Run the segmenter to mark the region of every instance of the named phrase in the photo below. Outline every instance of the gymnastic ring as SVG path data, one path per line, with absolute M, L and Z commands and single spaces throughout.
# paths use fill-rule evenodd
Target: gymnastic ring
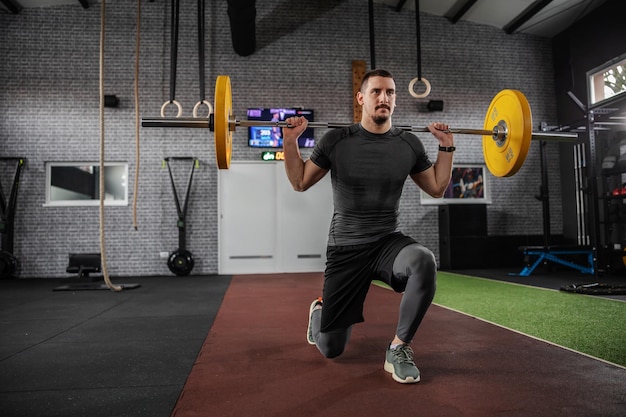
M 417 78 L 414 78 L 409 84 L 408 89 L 410 94 L 415 98 L 424 98 L 428 96 L 430 94 L 431 90 L 431 85 L 429 81 L 425 78 L 422 77 L 421 79 Z M 425 93 L 419 94 L 415 93 L 414 88 L 416 82 L 417 82 L 421 80 L 424 84 L 426 88 L 424 92 Z
M 198 118 L 197 113 L 198 108 L 202 105 L 206 105 L 208 108 L 208 112 L 207 119 L 213 112 L 213 108 L 211 104 L 206 100 L 201 100 L 196 103 L 193 109 L 192 113 L 194 118 Z
M 182 114 L 182 107 L 178 101 L 174 100 L 169 100 L 164 103 L 161 108 L 161 117 L 165 118 L 165 109 L 168 105 L 169 104 L 175 104 L 178 110 L 177 115 L 174 117 L 179 118 Z

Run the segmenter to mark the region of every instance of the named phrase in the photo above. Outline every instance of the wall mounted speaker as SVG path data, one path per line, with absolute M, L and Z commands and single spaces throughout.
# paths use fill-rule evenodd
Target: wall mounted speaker
M 117 95 L 105 95 L 104 98 L 104 107 L 117 107 L 119 103 L 119 99 L 115 96 Z
M 430 111 L 442 111 L 443 109 L 443 100 L 430 100 L 427 104 L 427 110 Z

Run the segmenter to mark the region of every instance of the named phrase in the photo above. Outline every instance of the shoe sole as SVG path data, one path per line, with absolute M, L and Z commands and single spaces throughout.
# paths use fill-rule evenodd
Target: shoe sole
M 420 381 L 420 375 L 416 378 L 410 377 L 403 379 L 397 376 L 395 372 L 393 364 L 385 360 L 384 366 L 384 370 L 388 372 L 392 375 L 392 377 L 396 382 L 405 384 L 416 383 Z
M 309 317 L 308 322 L 307 331 L 306 335 L 307 341 L 310 345 L 316 345 L 315 341 L 310 339 L 309 336 L 311 328 L 311 321 L 312 323 L 311 317 L 315 307 L 320 302 L 318 298 L 311 303 L 309 310 Z

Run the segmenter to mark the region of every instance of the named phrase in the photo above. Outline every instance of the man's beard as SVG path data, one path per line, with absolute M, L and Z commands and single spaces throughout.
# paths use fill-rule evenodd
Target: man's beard
M 376 115 L 376 114 L 372 116 L 372 120 L 375 124 L 379 125 L 383 125 L 384 124 L 389 120 L 390 116 L 390 114 L 380 115 Z M 382 106 L 378 106 L 375 110 L 377 110 L 381 108 L 385 108 L 390 111 L 390 107 L 383 105 Z

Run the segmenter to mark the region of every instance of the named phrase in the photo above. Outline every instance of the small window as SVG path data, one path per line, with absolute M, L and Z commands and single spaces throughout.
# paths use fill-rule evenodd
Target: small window
M 626 56 L 621 56 L 588 73 L 589 99 L 590 104 L 593 105 L 605 101 L 626 91 Z
M 100 192 L 99 163 L 95 162 L 46 162 L 46 205 L 55 206 L 99 206 Z M 116 162 L 107 162 L 104 167 L 105 187 L 105 205 L 128 205 L 128 164 Z

